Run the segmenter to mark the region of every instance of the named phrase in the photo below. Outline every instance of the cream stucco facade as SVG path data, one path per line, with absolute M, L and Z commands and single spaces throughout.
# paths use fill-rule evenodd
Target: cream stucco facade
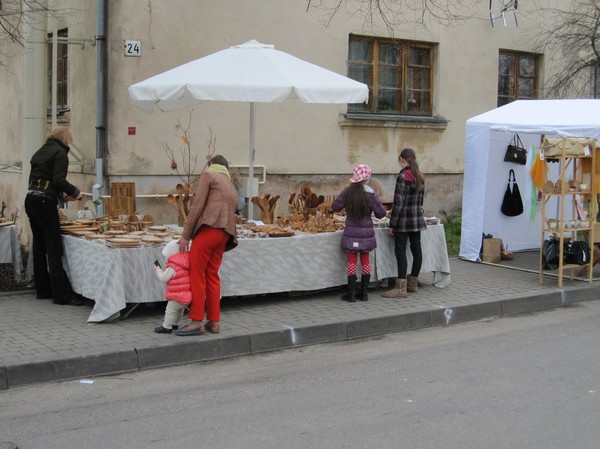
M 387 120 L 352 120 L 345 117 L 347 105 L 314 105 L 291 102 L 256 105 L 256 164 L 266 166 L 266 180 L 260 191 L 286 197 L 306 181 L 322 194 L 335 194 L 342 188 L 355 163 L 368 163 L 374 171 L 373 184 L 385 201 L 391 201 L 399 151 L 406 146 L 414 148 L 427 179 L 426 211 L 433 213 L 461 208 L 465 120 L 496 106 L 499 49 L 532 52 L 531 41 L 538 26 L 523 9 L 519 28 L 491 27 L 487 2 L 481 2 L 465 11 L 471 18 L 448 27 L 429 22 L 427 29 L 411 21 L 394 31 L 394 38 L 434 43 L 433 120 L 412 120 L 401 117 Z M 389 33 L 381 22 L 366 31 L 362 18 L 340 11 L 326 27 L 323 10 L 298 0 L 150 0 L 112 0 L 108 3 L 106 45 L 107 55 L 105 189 L 114 181 L 135 181 L 137 194 L 146 195 L 172 193 L 178 180 L 165 153 L 163 143 L 177 149 L 184 146 L 175 125 L 178 117 L 187 122 L 187 111 L 147 114 L 130 105 L 127 86 L 196 58 L 254 39 L 336 72 L 346 75 L 349 34 L 389 37 Z M 9 210 L 22 209 L 24 177 L 28 175 L 29 157 L 36 148 L 22 149 L 24 72 L 22 48 L 14 47 L 3 52 L 11 55 L 0 74 L 3 103 L 0 131 L 4 145 L 0 155 L 0 190 Z M 96 134 L 96 47 L 89 44 L 69 46 L 68 93 L 70 111 L 68 116 L 77 148 L 86 162 L 72 166 L 71 180 L 90 193 L 95 182 Z M 207 103 L 197 105 L 192 111 L 192 147 L 203 159 L 211 131 L 216 137 L 216 151 L 226 156 L 232 165 L 248 164 L 249 105 L 241 103 Z M 48 0 L 49 7 L 60 11 L 57 29 L 68 28 L 69 38 L 92 38 L 96 33 L 96 0 Z M 175 223 L 174 210 L 162 199 L 138 198 L 138 210 L 154 215 L 160 222 Z M 124 40 L 141 41 L 141 57 L 124 56 Z M 549 74 L 542 56 L 539 81 Z M 50 33 L 54 24 L 49 17 L 47 28 Z

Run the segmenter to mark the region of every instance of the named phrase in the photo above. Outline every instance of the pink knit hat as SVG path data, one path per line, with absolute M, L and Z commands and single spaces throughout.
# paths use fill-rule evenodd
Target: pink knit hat
M 364 164 L 359 164 L 354 167 L 353 172 L 353 176 L 350 180 L 351 183 L 356 183 L 367 180 L 371 177 L 372 171 L 368 165 Z

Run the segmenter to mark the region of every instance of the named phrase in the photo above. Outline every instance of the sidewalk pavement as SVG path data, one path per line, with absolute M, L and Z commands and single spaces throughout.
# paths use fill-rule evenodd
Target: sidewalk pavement
M 450 261 L 453 284 L 442 290 L 431 285 L 432 275 L 426 272 L 420 279 L 424 284 L 417 294 L 409 294 L 409 299 L 388 299 L 381 297 L 383 289 L 371 290 L 368 302 L 348 303 L 340 300 L 341 289 L 296 296 L 282 295 L 224 299 L 222 305 L 221 333 L 186 337 L 154 333 L 153 328 L 161 323 L 164 309 L 161 305 L 146 305 L 137 309 L 126 319 L 100 324 L 85 324 L 92 307 L 58 306 L 47 300 L 37 300 L 31 291 L 2 294 L 0 300 L 0 390 L 38 382 L 82 378 L 253 354 L 307 345 L 349 340 L 408 330 L 447 325 L 460 322 L 539 311 L 599 298 L 597 281 L 590 283 L 565 279 L 562 290 L 557 288 L 557 280 L 549 275 L 540 286 L 537 274 L 464 261 L 453 257 Z

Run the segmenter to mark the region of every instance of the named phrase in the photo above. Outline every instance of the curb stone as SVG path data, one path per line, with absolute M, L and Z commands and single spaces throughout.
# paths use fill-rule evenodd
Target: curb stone
M 176 344 L 156 347 L 136 348 L 138 370 L 169 366 L 234 357 L 251 354 L 249 336 L 233 336 L 216 339 L 187 341 Z
M 12 296 L 29 295 L 36 292 L 35 291 L 34 289 L 21 289 L 23 290 L 7 291 L 0 291 L 0 298 L 4 297 L 5 296 Z M 2 449 L 1 447 L 0 445 L 0 449 Z
M 7 386 L 12 387 L 25 385 L 40 382 L 65 380 L 83 377 L 121 373 L 134 371 L 138 370 L 137 355 L 134 349 L 129 350 L 109 352 L 95 355 L 84 356 L 11 365 L 6 367 Z
M 485 303 L 463 306 L 444 308 L 430 312 L 432 326 L 440 326 L 495 317 L 502 316 L 502 309 L 500 300 L 495 302 Z
M 0 367 L 0 390 L 6 389 L 8 388 L 7 369 L 5 364 L 1 362 Z M 2 449 L 1 445 L 0 449 Z

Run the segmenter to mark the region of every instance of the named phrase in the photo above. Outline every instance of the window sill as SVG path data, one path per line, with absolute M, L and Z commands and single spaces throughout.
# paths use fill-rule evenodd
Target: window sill
M 340 127 L 367 128 L 394 128 L 413 129 L 446 130 L 449 120 L 442 117 L 409 116 L 403 115 L 368 114 L 352 113 L 346 114 L 340 114 L 339 122 Z
M 68 107 L 57 107 L 56 112 L 58 116 L 61 116 L 69 112 L 70 112 L 70 107 L 66 106 Z M 52 113 L 52 109 L 48 108 L 46 109 L 47 117 L 50 117 Z

